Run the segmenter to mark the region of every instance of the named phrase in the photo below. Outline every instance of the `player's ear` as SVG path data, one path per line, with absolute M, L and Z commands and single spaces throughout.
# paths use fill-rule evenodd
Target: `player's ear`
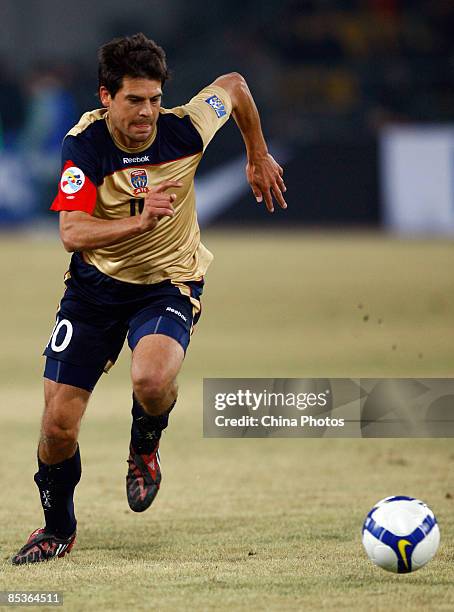
M 99 97 L 103 106 L 107 108 L 110 106 L 111 98 L 111 96 L 109 92 L 106 87 L 102 85 L 99 89 Z

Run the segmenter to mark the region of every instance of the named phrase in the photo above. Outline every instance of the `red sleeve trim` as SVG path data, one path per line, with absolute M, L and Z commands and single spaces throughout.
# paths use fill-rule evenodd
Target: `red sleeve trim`
M 58 193 L 49 210 L 58 211 L 81 211 L 93 214 L 96 204 L 96 187 L 89 178 L 85 175 L 81 169 L 76 166 L 72 160 L 68 160 L 63 167 Z

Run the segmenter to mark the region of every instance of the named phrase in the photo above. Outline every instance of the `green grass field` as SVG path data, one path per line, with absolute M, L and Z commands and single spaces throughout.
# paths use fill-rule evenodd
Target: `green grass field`
M 152 509 L 139 516 L 128 510 L 124 488 L 129 431 L 130 394 L 127 351 L 96 389 L 83 423 L 80 442 L 84 473 L 76 492 L 79 532 L 76 548 L 67 558 L 36 566 L 12 568 L 8 558 L 43 521 L 34 480 L 36 444 L 42 405 L 40 353 L 50 334 L 68 257 L 57 240 L 49 238 L 2 237 L 0 266 L 3 290 L 3 315 L 1 321 L 0 386 L 1 565 L 0 590 L 63 590 L 65 610 L 454 610 L 454 445 L 451 440 L 297 439 L 202 439 L 202 377 L 453 377 L 454 367 L 454 246 L 448 241 L 400 241 L 374 234 L 206 232 L 205 243 L 217 256 L 207 278 L 203 315 L 180 377 L 180 399 L 162 443 L 163 486 Z M 442 539 L 438 555 L 428 566 L 412 575 L 391 575 L 371 565 L 361 547 L 361 526 L 368 509 L 384 496 L 403 493 L 425 499 L 438 517 Z

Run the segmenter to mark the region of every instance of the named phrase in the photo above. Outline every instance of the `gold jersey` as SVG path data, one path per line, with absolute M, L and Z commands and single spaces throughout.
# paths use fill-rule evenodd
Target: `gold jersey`
M 62 172 L 59 191 L 51 210 L 82 210 L 102 219 L 119 219 L 140 213 L 143 206 L 143 198 L 148 190 L 167 180 L 180 180 L 183 186 L 175 190 L 174 217 L 163 217 L 153 230 L 106 247 L 84 251 L 84 259 L 106 274 L 121 281 L 139 284 L 151 284 L 170 279 L 175 282 L 200 279 L 205 273 L 214 255 L 200 242 L 200 232 L 197 220 L 194 181 L 196 169 L 209 142 L 231 115 L 232 105 L 229 95 L 222 87 L 212 85 L 205 88 L 186 104 L 170 109 L 161 108 L 154 132 L 142 146 L 132 149 L 126 148 L 116 140 L 110 128 L 108 109 L 99 109 L 84 114 L 77 125 L 70 130 L 64 140 L 62 155 Z

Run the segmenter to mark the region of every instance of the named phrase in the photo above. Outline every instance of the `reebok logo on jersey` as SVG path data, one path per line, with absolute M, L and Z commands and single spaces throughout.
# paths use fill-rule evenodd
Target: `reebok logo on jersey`
M 220 118 L 225 115 L 227 114 L 225 107 L 222 101 L 218 96 L 214 95 L 205 100 L 206 104 L 207 103 L 211 106 L 216 113 L 217 117 Z
M 135 163 L 149 162 L 149 156 L 143 156 L 141 157 L 132 157 L 134 158 L 123 157 L 123 162 L 124 164 Z
M 169 306 L 167 308 L 166 306 L 166 311 L 172 312 L 181 318 L 186 322 L 187 322 L 187 317 L 185 316 L 179 311 Z

